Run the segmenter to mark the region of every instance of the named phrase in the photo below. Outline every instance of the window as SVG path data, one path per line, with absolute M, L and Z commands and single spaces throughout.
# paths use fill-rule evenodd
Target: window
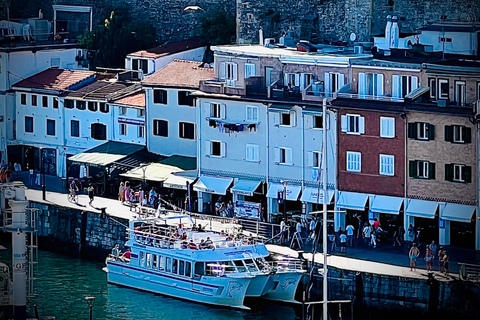
M 64 104 L 65 108 L 69 109 L 73 109 L 75 104 L 75 100 L 67 99 L 65 99 Z
M 99 105 L 100 112 L 104 113 L 108 113 L 109 111 L 109 105 L 104 102 L 100 102 Z
M 456 125 L 453 125 L 449 126 L 445 126 L 445 141 L 448 141 L 454 143 L 471 143 L 471 128 L 465 127 L 467 126 Z
M 55 120 L 49 119 L 47 119 L 47 135 L 54 136 L 55 136 Z
M 321 162 L 321 152 L 315 151 L 311 151 L 313 152 L 308 152 L 308 159 L 307 157 L 308 165 L 309 167 L 318 168 L 320 168 Z
M 206 141 L 206 156 L 215 157 L 226 157 L 226 144 L 225 142 L 215 141 Z
M 394 138 L 395 136 L 395 118 L 387 117 L 380 117 L 380 137 L 385 138 Z
M 359 79 L 358 84 L 358 91 L 359 95 L 382 96 L 383 94 L 383 74 L 363 73 L 358 74 Z
M 284 126 L 288 126 L 295 127 L 296 125 L 296 111 L 292 110 L 288 112 L 278 113 L 274 113 L 275 119 L 275 124 Z
M 127 135 L 127 125 L 123 123 L 120 123 L 119 125 L 119 129 L 120 135 Z
M 48 96 L 42 96 L 42 107 L 48 108 L 48 104 L 49 100 Z
M 436 78 L 428 78 L 428 79 L 430 94 L 429 93 L 430 98 L 435 100 L 437 95 L 436 84 Z
M 246 121 L 257 122 L 258 120 L 258 108 L 255 106 L 248 106 L 247 104 L 246 109 Z
M 189 139 L 194 140 L 195 138 L 195 125 L 194 123 L 180 122 L 179 125 L 179 137 L 185 139 Z
M 392 97 L 397 98 L 403 98 L 418 87 L 418 77 L 414 76 L 400 75 L 392 75 Z
M 53 107 L 54 109 L 58 109 L 59 107 L 59 102 L 57 97 L 53 97 Z
M 145 109 L 141 108 L 143 109 L 137 109 L 137 117 L 145 117 Z
M 153 135 L 158 136 L 168 137 L 168 121 L 164 120 L 154 119 L 153 122 Z
M 434 125 L 428 123 L 420 122 L 417 122 L 413 123 L 408 123 L 408 138 L 410 138 L 418 140 L 434 140 L 435 134 Z
M 346 132 L 348 134 L 363 134 L 365 133 L 364 124 L 364 117 L 354 114 L 349 114 L 345 115 L 341 115 L 341 130 L 342 132 Z
M 324 77 L 325 93 L 333 93 L 337 92 L 340 88 L 344 86 L 344 74 L 340 73 L 331 72 L 327 72 Z
M 454 182 L 471 183 L 472 175 L 472 167 L 461 164 L 445 164 L 445 180 L 448 181 Z
M 194 106 L 194 100 L 192 96 L 190 96 L 190 92 L 188 91 L 179 91 L 178 94 L 178 105 L 181 105 Z
M 127 113 L 127 108 L 125 107 L 119 107 L 119 111 L 120 115 L 126 115 Z
M 37 106 L 37 95 L 31 95 L 31 105 L 33 106 Z
M 254 144 L 246 144 L 246 151 L 245 160 L 248 161 L 258 162 L 259 160 L 259 146 Z
M 105 125 L 101 123 L 92 123 L 91 126 L 91 138 L 97 140 L 106 140 L 107 138 L 107 133 L 106 135 L 107 130 L 106 125 Z
M 450 43 L 452 42 L 452 38 L 440 37 L 439 38 L 439 42 L 443 42 Z
M 285 73 L 284 78 L 284 85 L 290 87 L 300 87 L 300 78 L 301 74 L 299 73 Z
M 323 116 L 313 116 L 313 128 L 322 129 L 323 127 Z
M 154 89 L 153 92 L 154 98 L 153 96 L 154 101 L 152 102 L 159 104 L 167 104 L 167 92 L 166 90 L 158 89 Z
M 26 94 L 22 93 L 20 96 L 20 104 L 22 105 L 26 105 L 26 102 L 27 98 Z
M 54 68 L 59 67 L 60 65 L 60 58 L 51 58 L 51 67 Z
M 256 75 L 255 70 L 255 64 L 250 63 L 246 63 L 245 66 L 245 78 L 255 77 L 254 76 Z
M 89 101 L 88 104 L 88 110 L 94 112 L 96 112 L 98 109 L 97 102 L 91 101 Z
M 70 125 L 71 138 L 72 137 L 80 137 L 79 126 L 80 122 L 77 120 L 71 120 Z
M 139 138 L 143 138 L 145 134 L 145 127 L 143 126 L 138 126 L 137 133 L 137 137 Z
M 132 59 L 132 70 L 142 70 L 143 73 L 148 74 L 148 60 L 144 59 Z
M 313 83 L 313 74 L 309 73 L 302 73 L 301 76 L 300 85 L 300 89 L 303 90 L 309 86 Z
M 79 110 L 85 110 L 86 108 L 86 101 L 82 101 L 78 100 L 76 102 L 76 108 Z
M 346 160 L 347 161 L 346 165 L 347 171 L 352 172 L 361 172 L 361 154 L 362 153 L 358 152 L 347 151 L 347 155 Z
M 437 99 L 448 99 L 449 97 L 449 81 L 446 79 L 438 79 L 438 88 Z
M 276 148 L 274 149 L 275 153 L 275 163 L 280 164 L 289 165 L 293 165 L 293 155 L 292 150 L 291 148 L 279 147 L 281 148 Z
M 33 133 L 34 127 L 33 121 L 33 117 L 29 116 L 25 116 L 25 132 L 29 133 Z
M 210 116 L 211 118 L 224 119 L 226 118 L 226 109 L 225 104 L 213 103 L 206 103 L 207 107 L 208 105 L 210 109 Z
M 458 107 L 459 106 L 465 106 L 466 102 L 466 88 L 465 81 L 456 81 L 455 84 L 455 101 Z
M 380 166 L 379 171 L 380 175 L 394 176 L 394 156 L 392 155 L 388 155 L 380 154 Z
M 409 161 L 409 176 L 413 178 L 428 179 L 435 179 L 435 163 L 429 162 L 430 161 L 416 160 L 411 160 L 413 161 Z
M 235 83 L 238 77 L 237 76 L 237 69 L 238 67 L 236 63 L 230 62 L 221 62 L 220 71 L 220 78 L 221 80 L 225 80 L 227 85 L 230 86 L 235 86 Z

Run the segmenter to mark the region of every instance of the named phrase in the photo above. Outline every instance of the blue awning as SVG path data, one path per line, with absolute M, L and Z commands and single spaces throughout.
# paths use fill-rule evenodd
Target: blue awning
M 196 191 L 204 192 L 214 194 L 226 195 L 226 192 L 233 180 L 233 178 L 226 178 L 206 176 L 201 176 L 199 180 L 194 184 L 193 189 Z
M 324 190 L 322 189 L 308 187 L 304 187 L 302 191 L 302 194 L 300 200 L 303 202 L 316 203 L 320 203 L 324 204 L 325 203 Z M 332 190 L 327 190 L 327 204 L 330 204 L 334 195 L 334 191 Z
M 242 195 L 253 196 L 254 192 L 258 187 L 262 181 L 258 180 L 257 180 L 238 179 L 235 183 L 233 188 L 231 190 L 232 193 L 234 193 Z
M 370 209 L 374 212 L 398 215 L 404 200 L 404 198 L 388 196 L 374 195 L 372 203 Z
M 470 223 L 475 210 L 475 206 L 463 205 L 459 204 L 447 203 L 445 207 L 441 213 L 440 212 L 440 217 L 445 220 L 456 221 L 461 222 Z
M 297 201 L 301 190 L 301 186 L 287 185 L 287 200 L 293 201 Z M 267 197 L 272 198 L 277 198 L 278 196 L 278 191 L 283 191 L 285 187 L 281 184 L 275 183 L 270 183 L 270 185 L 267 193 Z
M 369 195 L 367 194 L 357 193 L 344 191 L 340 191 L 339 193 L 339 197 L 337 201 L 336 206 L 341 208 L 348 209 L 363 211 L 365 208 Z
M 435 217 L 438 206 L 438 202 L 422 200 L 414 199 L 406 199 L 406 207 L 405 211 L 406 215 L 423 218 L 434 219 Z

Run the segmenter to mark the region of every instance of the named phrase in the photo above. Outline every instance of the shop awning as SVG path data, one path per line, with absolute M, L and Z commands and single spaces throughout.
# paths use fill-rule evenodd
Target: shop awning
M 234 183 L 234 187 L 231 190 L 232 193 L 241 194 L 239 195 L 253 196 L 254 192 L 259 186 L 262 181 L 258 180 L 239 179 Z
M 170 174 L 170 175 L 163 183 L 163 187 L 168 188 L 187 190 L 187 182 L 191 185 L 195 180 L 197 176 L 197 172 L 196 170 L 193 170 L 189 171 L 177 172 Z
M 325 202 L 324 191 L 325 190 L 316 188 L 308 187 L 304 187 L 302 191 L 302 194 L 300 200 L 303 202 L 316 203 L 320 203 L 324 204 Z M 334 191 L 332 190 L 327 190 L 327 204 L 330 204 L 332 200 L 334 195 Z
M 374 195 L 372 203 L 370 207 L 371 211 L 380 213 L 393 214 L 398 215 L 399 213 L 404 200 L 404 198 L 388 196 Z
M 121 173 L 120 176 L 127 177 L 131 179 L 143 180 L 143 179 L 151 181 L 165 181 L 169 177 L 171 173 L 176 172 L 183 171 L 180 168 L 159 163 L 151 163 L 145 166 L 135 168 L 124 173 Z
M 447 203 L 445 207 L 441 213 L 440 212 L 440 217 L 445 220 L 456 221 L 461 222 L 470 223 L 475 210 L 475 206 L 463 205 L 459 204 Z
M 201 176 L 199 180 L 194 184 L 193 189 L 197 191 L 215 194 L 225 195 L 228 188 L 231 184 L 234 178 L 225 178 L 206 176 Z
M 300 186 L 287 185 L 287 200 L 292 201 L 297 201 L 301 190 Z M 285 187 L 281 184 L 275 183 L 271 183 L 268 190 L 267 195 L 267 197 L 272 198 L 277 198 L 278 196 L 278 191 L 283 191 Z
M 438 202 L 422 200 L 414 199 L 406 199 L 406 207 L 405 211 L 406 215 L 422 218 L 434 219 L 438 206 Z
M 338 207 L 346 209 L 357 210 L 361 211 L 365 210 L 365 208 L 369 195 L 367 194 L 350 192 L 344 191 L 340 191 L 339 193 L 339 197 L 336 204 L 337 206 Z

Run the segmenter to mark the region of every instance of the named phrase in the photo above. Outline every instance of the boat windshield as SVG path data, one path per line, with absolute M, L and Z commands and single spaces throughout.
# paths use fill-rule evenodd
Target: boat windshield
M 245 263 L 247 267 L 249 272 L 254 272 L 258 271 L 258 269 L 253 260 L 251 259 L 245 259 Z
M 247 270 L 243 262 L 243 260 L 234 260 L 234 263 L 237 268 L 238 272 L 246 272 Z

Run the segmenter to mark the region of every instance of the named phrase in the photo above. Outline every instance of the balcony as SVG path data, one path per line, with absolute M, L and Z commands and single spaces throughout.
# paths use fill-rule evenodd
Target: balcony
M 210 127 L 214 128 L 218 128 L 219 132 L 229 133 L 234 132 L 241 132 L 245 131 L 256 132 L 258 126 L 261 122 L 244 121 L 236 122 L 232 120 L 228 120 L 210 117 L 204 118 L 207 120 Z
M 229 83 L 225 80 L 206 80 L 200 82 L 200 90 L 207 93 L 220 94 L 233 95 L 246 96 L 246 89 L 242 87 L 235 87 L 235 83 Z

